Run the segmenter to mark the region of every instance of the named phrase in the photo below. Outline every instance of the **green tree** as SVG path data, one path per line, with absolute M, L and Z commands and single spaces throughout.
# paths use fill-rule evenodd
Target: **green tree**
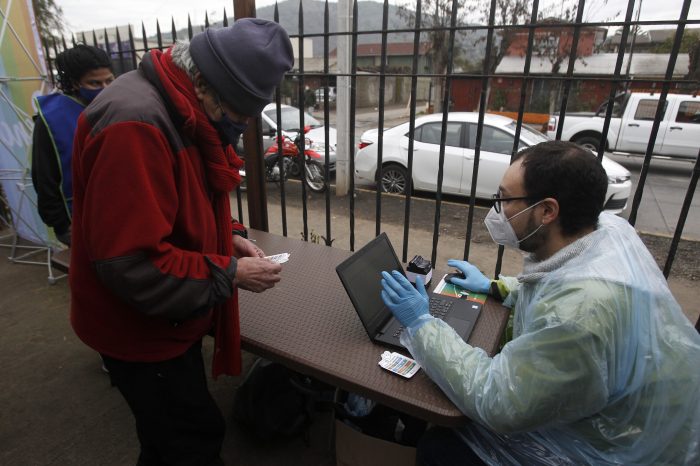
M 62 8 L 56 4 L 55 0 L 32 0 L 32 3 L 40 37 L 43 43 L 47 44 L 51 44 L 54 39 L 58 39 L 64 30 L 64 21 Z
M 530 22 L 532 11 L 532 0 L 497 0 L 494 21 L 495 31 L 488 64 L 488 74 L 493 75 L 520 32 L 518 29 L 506 27 L 526 24 Z M 470 0 L 468 8 L 472 16 L 484 24 L 488 24 L 490 14 L 491 0 Z M 486 95 L 486 107 L 488 107 L 491 91 L 491 80 L 489 80 Z M 486 37 L 482 36 L 475 44 L 486 42 Z
M 688 79 L 700 80 L 700 31 L 685 29 L 681 41 L 679 53 L 689 53 Z M 671 36 L 663 42 L 655 47 L 655 52 L 660 53 L 670 53 L 672 49 L 675 37 Z
M 428 52 L 433 74 L 445 74 L 447 70 L 449 57 L 449 29 L 452 19 L 452 0 L 422 0 L 420 29 L 431 29 L 424 33 L 428 38 L 429 48 Z M 435 99 L 435 111 L 441 111 L 445 82 L 444 78 L 434 78 L 433 83 Z M 416 20 L 415 1 L 399 6 L 399 14 L 410 21 L 410 25 L 415 25 Z M 459 26 L 465 23 L 468 11 L 466 7 L 466 0 L 458 0 L 456 25 Z M 455 46 L 453 50 L 453 63 L 459 58 L 459 47 Z M 455 44 L 459 43 L 458 37 L 455 37 Z
M 690 53 L 695 48 L 700 41 L 700 32 L 696 30 L 685 29 L 681 41 L 679 53 Z M 657 53 L 670 53 L 672 49 L 675 38 L 675 35 L 672 35 L 663 42 L 657 45 L 654 50 Z

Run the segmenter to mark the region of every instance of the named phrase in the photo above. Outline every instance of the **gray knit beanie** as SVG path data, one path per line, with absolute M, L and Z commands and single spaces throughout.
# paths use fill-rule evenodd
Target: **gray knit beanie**
M 205 79 L 228 105 L 232 107 L 236 112 L 246 116 L 257 116 L 273 99 L 273 92 L 282 79 L 285 73 L 291 69 L 294 62 L 292 46 L 286 31 L 277 23 L 261 19 L 251 18 L 244 18 L 237 21 L 231 26 L 219 29 L 209 29 L 194 36 L 190 42 L 190 55 Z

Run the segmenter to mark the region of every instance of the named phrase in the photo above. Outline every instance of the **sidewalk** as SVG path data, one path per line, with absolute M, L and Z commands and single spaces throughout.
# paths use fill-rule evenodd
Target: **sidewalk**
M 136 464 L 139 448 L 131 412 L 118 391 L 110 385 L 108 376 L 102 372 L 100 358 L 76 337 L 69 324 L 69 292 L 67 279 L 61 279 L 54 286 L 47 284 L 47 275 L 45 266 L 13 264 L 6 259 L 9 250 L 0 247 L 0 323 L 3 329 L 0 341 L 0 365 L 2 372 L 0 383 L 0 464 L 17 466 L 28 465 L 57 466 L 119 466 Z M 209 378 L 210 388 L 228 423 L 222 455 L 226 465 L 284 466 L 336 465 L 330 437 L 332 431 L 332 419 L 320 417 L 312 427 L 310 446 L 306 446 L 302 438 L 274 444 L 256 442 L 230 421 L 234 391 L 243 378 L 239 377 L 221 377 L 215 381 Z M 206 338 L 204 349 L 206 366 L 210 367 L 212 352 L 212 338 Z M 244 352 L 244 368 L 248 368 L 255 357 Z

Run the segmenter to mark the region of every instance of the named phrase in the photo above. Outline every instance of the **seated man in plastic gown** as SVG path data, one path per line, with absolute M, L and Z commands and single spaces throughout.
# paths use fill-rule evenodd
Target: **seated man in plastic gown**
M 383 273 L 383 300 L 407 329 L 400 339 L 433 380 L 472 422 L 456 430 L 437 428 L 428 431 L 419 444 L 418 457 L 422 464 L 560 465 L 601 464 L 700 464 L 700 337 L 675 301 L 659 268 L 631 225 L 625 219 L 602 212 L 607 185 L 606 173 L 593 154 L 568 142 L 545 142 L 519 152 L 502 179 L 495 204 L 484 221 L 495 242 L 527 252 L 521 275 L 490 280 L 471 264 L 453 259 L 447 263 L 463 272 L 464 278 L 452 278 L 453 283 L 500 299 L 513 310 L 513 337 L 494 358 L 464 342 L 446 323 L 428 315 L 428 298 L 421 282 L 415 288 L 399 273 Z

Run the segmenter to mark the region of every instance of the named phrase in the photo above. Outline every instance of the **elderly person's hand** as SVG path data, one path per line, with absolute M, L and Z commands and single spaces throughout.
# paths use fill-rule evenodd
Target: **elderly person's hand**
M 243 257 L 238 260 L 235 278 L 233 284 L 240 288 L 255 292 L 261 292 L 273 287 L 281 279 L 280 274 L 282 266 L 267 259 L 260 257 Z
M 233 240 L 234 254 L 236 258 L 251 257 L 257 257 L 261 258 L 265 257 L 265 254 L 254 242 L 239 235 L 233 234 Z
M 404 327 L 414 329 L 416 329 L 430 318 L 429 309 L 429 298 L 426 292 L 423 282 L 422 277 L 417 277 L 415 289 L 404 275 L 397 271 L 392 271 L 390 275 L 388 272 L 382 272 L 383 278 L 381 282 L 383 289 L 381 293 L 382 300 Z

